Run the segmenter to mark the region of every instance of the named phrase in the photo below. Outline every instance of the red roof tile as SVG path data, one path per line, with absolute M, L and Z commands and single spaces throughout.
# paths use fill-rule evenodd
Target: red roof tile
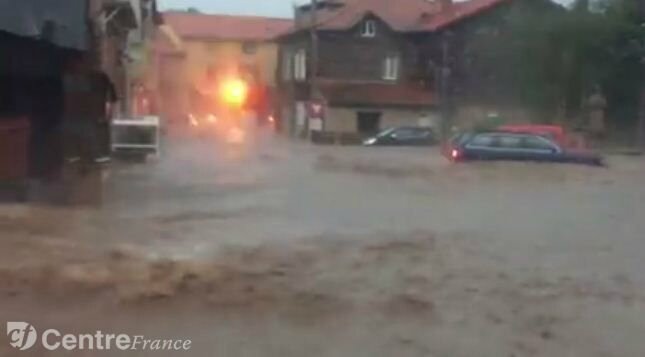
M 399 0 L 395 3 L 391 0 L 345 0 L 343 6 L 335 10 L 324 9 L 318 12 L 318 28 L 325 30 L 343 30 L 352 27 L 368 14 L 373 14 L 381 19 L 396 31 L 406 32 L 427 31 L 433 31 L 451 24 L 467 17 L 475 15 L 492 7 L 510 0 L 471 0 L 460 2 L 455 2 L 449 6 L 441 6 L 441 0 Z
M 199 14 L 180 12 L 167 12 L 163 14 L 165 24 L 171 27 L 177 35 L 184 38 L 222 40 L 270 40 L 287 31 L 292 27 L 293 21 L 289 19 L 270 18 L 264 17 Z
M 354 105 L 358 106 L 365 105 L 388 106 L 415 106 L 426 107 L 434 105 L 437 99 L 433 93 L 429 90 L 417 85 L 411 84 L 370 83 L 358 82 L 347 82 L 327 80 L 320 80 L 318 86 L 326 100 L 332 105 Z

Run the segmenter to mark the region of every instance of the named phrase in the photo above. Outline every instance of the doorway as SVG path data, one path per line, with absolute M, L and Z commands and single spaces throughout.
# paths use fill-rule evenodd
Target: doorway
M 360 134 L 367 135 L 377 133 L 380 129 L 380 125 L 382 113 L 378 112 L 357 112 L 357 129 Z

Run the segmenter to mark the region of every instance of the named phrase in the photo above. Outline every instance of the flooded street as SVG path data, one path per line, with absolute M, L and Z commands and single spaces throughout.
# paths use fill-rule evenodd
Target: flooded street
M 74 333 L 99 330 L 192 340 L 191 356 L 498 356 L 502 357 L 541 356 L 637 357 L 645 355 L 645 263 L 645 159 L 637 157 L 609 157 L 609 168 L 525 163 L 449 164 L 432 148 L 402 148 L 320 147 L 266 137 L 249 147 L 219 146 L 205 140 L 180 140 L 168 144 L 161 158 L 144 164 L 114 163 L 107 180 L 104 205 L 99 208 L 57 208 L 41 206 L 0 206 L 0 315 L 11 321 L 28 321 L 38 328 L 53 328 Z M 160 352 L 120 353 L 78 352 L 70 355 L 178 355 Z M 8 344 L 0 344 L 0 356 L 18 355 Z M 64 355 L 33 349 L 19 355 Z

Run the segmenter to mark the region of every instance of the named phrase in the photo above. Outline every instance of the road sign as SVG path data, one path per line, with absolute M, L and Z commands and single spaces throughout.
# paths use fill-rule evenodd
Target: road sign
M 316 118 L 323 119 L 325 115 L 326 107 L 324 102 L 319 100 L 315 100 L 317 101 L 309 101 L 307 104 L 307 116 L 310 118 Z

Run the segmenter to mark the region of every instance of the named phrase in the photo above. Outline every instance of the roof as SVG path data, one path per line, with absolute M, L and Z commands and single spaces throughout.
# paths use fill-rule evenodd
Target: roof
M 180 12 L 164 12 L 163 17 L 166 25 L 170 26 L 177 35 L 183 38 L 217 40 L 251 40 L 266 41 L 274 38 L 290 29 L 293 25 L 293 21 L 289 19 L 247 16 L 218 15 Z
M 353 82 L 349 82 L 328 80 L 320 80 L 318 86 L 325 99 L 332 105 L 378 106 L 411 106 L 428 107 L 433 106 L 436 102 L 437 98 L 430 90 L 426 89 L 421 86 L 407 83 L 403 84 Z
M 434 31 L 479 13 L 510 0 L 471 0 L 456 2 L 449 5 L 443 5 L 448 0 L 397 0 L 395 7 L 390 0 L 343 0 L 344 6 L 336 9 L 322 9 L 317 12 L 318 22 L 318 28 L 324 30 L 345 30 L 354 26 L 367 15 L 372 15 L 381 19 L 395 31 L 408 32 Z M 293 29 L 297 31 L 301 29 Z
M 481 13 L 487 10 L 510 0 L 469 0 L 469 1 L 454 3 L 448 11 L 443 11 L 432 16 L 419 24 L 416 30 L 419 31 L 432 31 L 437 30 L 455 23 L 461 20 Z

